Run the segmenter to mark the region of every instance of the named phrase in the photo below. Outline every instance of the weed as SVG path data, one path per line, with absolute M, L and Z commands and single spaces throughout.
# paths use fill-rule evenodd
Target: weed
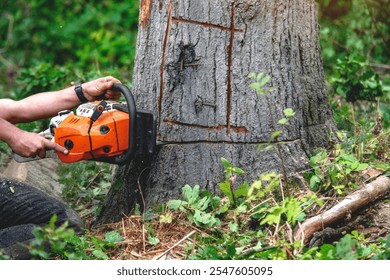
M 34 257 L 40 259 L 69 259 L 76 260 L 105 259 L 109 259 L 108 251 L 116 247 L 116 243 L 123 241 L 125 239 L 116 232 L 107 232 L 103 240 L 97 237 L 89 235 L 79 236 L 75 235 L 73 229 L 68 228 L 66 223 L 58 227 L 55 224 L 57 219 L 56 215 L 54 215 L 47 226 L 39 227 L 35 228 L 33 232 L 35 237 L 35 239 L 30 242 L 29 246 L 30 254 Z
M 309 162 L 313 170 L 304 175 L 310 180 L 310 188 L 314 191 L 326 191 L 331 189 L 340 195 L 344 194 L 347 187 L 356 188 L 358 185 L 353 177 L 353 173 L 363 171 L 368 167 L 368 163 L 362 163 L 353 156 L 340 148 L 340 145 L 336 145 L 332 158 L 325 150 L 319 152 L 311 157 Z
M 188 215 L 188 219 L 192 222 L 197 226 L 203 226 L 210 227 L 219 226 L 221 222 L 217 216 L 224 213 L 228 210 L 229 203 L 222 201 L 220 197 L 214 196 L 208 191 L 204 191 L 200 192 L 200 188 L 199 185 L 195 185 L 193 188 L 189 185 L 185 185 L 182 190 L 183 196 L 183 200 L 173 200 L 169 201 L 167 205 L 169 209 L 182 211 Z
M 74 163 L 70 165 L 60 165 L 57 171 L 60 176 L 59 181 L 64 187 L 62 192 L 62 196 L 66 202 L 79 211 L 84 218 L 89 217 L 93 217 L 99 214 L 101 204 L 111 186 L 112 168 L 109 164 L 93 162 L 85 162 Z

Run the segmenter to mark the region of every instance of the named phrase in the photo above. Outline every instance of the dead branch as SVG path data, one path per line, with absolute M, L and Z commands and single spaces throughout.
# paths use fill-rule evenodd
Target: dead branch
M 319 215 L 312 217 L 307 220 L 297 228 L 294 236 L 295 240 L 301 240 L 305 245 L 308 244 L 314 233 L 324 229 L 330 225 L 341 220 L 346 217 L 347 217 L 357 210 L 371 203 L 386 194 L 390 189 L 390 178 L 385 176 L 380 176 L 374 181 L 366 185 L 359 190 L 349 195 L 341 202 L 325 212 Z

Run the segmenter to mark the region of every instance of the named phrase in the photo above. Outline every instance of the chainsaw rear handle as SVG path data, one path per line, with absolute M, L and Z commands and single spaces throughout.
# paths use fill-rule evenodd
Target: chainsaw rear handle
M 104 162 L 113 164 L 122 165 L 129 162 L 135 155 L 136 151 L 136 116 L 137 114 L 135 100 L 133 95 L 127 86 L 122 84 L 116 83 L 112 86 L 111 90 L 121 92 L 124 96 L 126 100 L 128 110 L 129 118 L 129 127 L 130 125 L 129 134 L 129 143 L 127 151 L 122 155 L 114 157 L 107 157 L 92 159 L 96 161 Z

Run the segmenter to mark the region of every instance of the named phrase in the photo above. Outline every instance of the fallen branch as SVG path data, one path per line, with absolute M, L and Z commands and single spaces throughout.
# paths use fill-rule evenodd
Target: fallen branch
M 361 189 L 349 195 L 341 202 L 325 212 L 319 215 L 310 218 L 298 227 L 294 235 L 295 240 L 301 240 L 304 245 L 308 244 L 314 233 L 324 229 L 330 225 L 350 215 L 357 210 L 365 206 L 386 194 L 390 189 L 390 178 L 385 176 L 380 176 L 374 181 L 366 185 Z

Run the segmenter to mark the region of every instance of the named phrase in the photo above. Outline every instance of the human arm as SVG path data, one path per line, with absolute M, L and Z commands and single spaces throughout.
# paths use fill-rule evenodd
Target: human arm
M 78 98 L 74 90 L 74 86 L 57 91 L 40 93 L 28 97 L 19 101 L 15 101 L 10 99 L 0 99 L 0 140 L 6 142 L 15 153 L 25 157 L 33 157 L 37 155 L 42 158 L 45 157 L 45 150 L 52 149 L 66 154 L 68 151 L 63 147 L 37 134 L 24 131 L 14 126 L 15 123 L 28 122 L 53 116 L 60 111 L 73 108 L 81 103 Z M 114 83 L 121 83 L 115 78 L 109 76 L 88 82 L 82 84 L 84 95 L 88 101 L 92 101 L 103 98 L 107 99 L 116 100 L 120 97 L 120 93 L 111 90 Z
M 44 159 L 46 150 L 50 149 L 67 154 L 68 152 L 65 148 L 35 133 L 28 132 L 20 129 L 16 127 L 16 126 L 1 118 L 0 119 L 0 140 L 6 142 L 11 149 L 16 153 L 24 157 L 33 157 L 38 156 Z
M 73 108 L 81 103 L 78 98 L 74 90 L 74 86 L 73 86 L 57 91 L 39 93 L 28 97 L 18 101 L 7 99 L 0 99 L 0 117 L 13 124 L 25 122 L 29 122 L 54 116 L 60 111 Z M 108 76 L 81 84 L 85 98 L 89 101 L 100 100 L 103 94 L 105 99 L 118 100 L 120 93 L 112 91 L 111 89 L 114 83 L 120 83 L 120 81 L 114 77 Z

